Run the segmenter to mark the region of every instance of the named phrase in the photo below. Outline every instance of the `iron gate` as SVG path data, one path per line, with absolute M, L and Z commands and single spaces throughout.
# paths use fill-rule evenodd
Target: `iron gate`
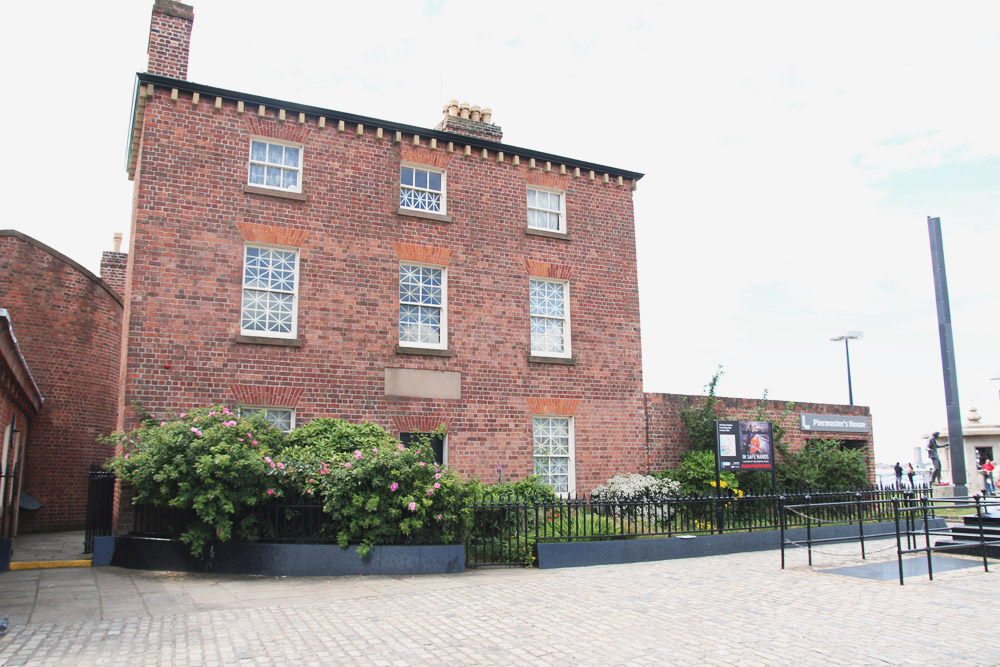
M 85 530 L 84 553 L 93 553 L 93 545 L 94 537 L 108 536 L 112 535 L 113 502 L 114 496 L 115 476 L 113 472 L 103 470 L 98 464 L 91 464 L 88 474 L 88 491 Z

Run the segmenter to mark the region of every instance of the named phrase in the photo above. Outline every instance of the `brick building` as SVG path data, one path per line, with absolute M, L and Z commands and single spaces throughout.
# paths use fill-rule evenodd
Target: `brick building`
M 31 416 L 27 404 L 22 407 L 18 441 L 5 448 L 11 465 L 16 452 L 21 462 L 21 489 L 42 503 L 39 509 L 21 512 L 18 524 L 22 532 L 82 528 L 84 521 L 87 492 L 87 469 L 91 463 L 102 463 L 112 453 L 109 447 L 98 443 L 98 439 L 114 430 L 117 421 L 122 302 L 117 290 L 78 263 L 46 245 L 17 231 L 0 230 L 0 303 L 17 333 L 17 345 L 44 400 Z M 104 267 L 123 266 L 124 253 L 105 253 Z M 0 414 L 0 425 L 10 424 L 5 411 Z
M 537 472 L 560 490 L 589 490 L 617 472 L 643 472 L 684 443 L 651 439 L 673 428 L 665 421 L 649 427 L 643 390 L 632 190 L 643 174 L 506 144 L 488 109 L 450 102 L 434 130 L 203 85 L 185 80 L 194 10 L 173 0 L 155 0 L 150 31 L 148 72 L 138 74 L 128 172 L 136 188 L 126 277 L 119 426 L 132 427 L 140 416 L 123 408 L 135 402 L 158 414 L 216 402 L 266 411 L 273 422 L 286 428 L 324 415 L 377 422 L 399 436 L 446 427 L 440 457 L 465 474 L 494 478 L 499 463 L 511 479 Z

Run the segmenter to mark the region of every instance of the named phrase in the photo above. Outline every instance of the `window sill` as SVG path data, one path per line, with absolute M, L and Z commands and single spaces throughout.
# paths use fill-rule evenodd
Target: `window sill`
M 565 240 L 567 241 L 571 241 L 572 237 L 569 233 L 555 232 L 530 228 L 525 228 L 525 234 L 528 235 Z
M 434 213 L 410 209 L 397 208 L 396 211 L 397 215 L 419 218 L 444 223 L 451 223 L 453 220 L 453 216 Z
M 238 344 L 251 344 L 268 345 L 286 347 L 302 347 L 302 340 L 299 338 L 279 338 L 260 336 L 255 336 L 237 335 L 234 341 Z
M 395 354 L 412 355 L 434 356 L 441 357 L 451 357 L 453 353 L 449 350 L 445 349 L 435 349 L 427 348 L 407 347 L 397 345 L 395 348 Z
M 245 194 L 261 195 L 294 200 L 297 201 L 307 201 L 307 196 L 303 193 L 299 193 L 261 187 L 244 184 L 241 191 Z
M 550 364 L 575 366 L 577 362 L 575 357 L 553 357 L 529 355 L 528 360 L 531 363 L 535 363 Z

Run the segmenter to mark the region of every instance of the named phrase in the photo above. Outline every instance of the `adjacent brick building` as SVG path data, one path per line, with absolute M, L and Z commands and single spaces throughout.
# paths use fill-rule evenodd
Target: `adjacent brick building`
M 110 285 L 73 260 L 46 245 L 17 231 L 0 230 L 0 307 L 6 310 L 16 330 L 18 346 L 45 401 L 20 435 L 22 447 L 7 450 L 21 452 L 22 489 L 42 503 L 39 509 L 20 512 L 19 527 L 22 532 L 83 528 L 87 494 L 87 466 L 105 461 L 112 451 L 97 441 L 116 427 L 118 408 L 118 384 L 122 305 L 121 297 Z M 0 413 L 0 424 L 10 423 Z
M 126 277 L 119 426 L 132 427 L 141 416 L 123 409 L 134 402 L 158 414 L 216 402 L 264 410 L 282 428 L 323 416 L 375 421 L 400 436 L 446 427 L 441 457 L 465 474 L 494 478 L 499 464 L 512 479 L 538 472 L 560 490 L 589 490 L 617 472 L 641 472 L 670 458 L 666 450 L 683 445 L 651 436 L 643 387 L 632 190 L 643 174 L 505 144 L 489 110 L 450 101 L 437 128 L 427 129 L 192 83 L 186 77 L 193 8 L 170 0 L 155 0 L 150 36 L 148 72 L 138 75 L 128 172 L 136 187 Z M 651 431 L 667 433 L 669 417 L 663 412 Z
M 10 538 L 16 533 L 18 507 L 21 487 L 18 473 L 24 456 L 25 435 L 30 431 L 32 421 L 42 409 L 44 398 L 38 388 L 14 335 L 10 317 L 6 309 L 0 308 L 0 429 L 3 439 L 0 443 L 0 569 L 4 568 L 9 552 L 5 551 L 10 545 L 3 541 Z

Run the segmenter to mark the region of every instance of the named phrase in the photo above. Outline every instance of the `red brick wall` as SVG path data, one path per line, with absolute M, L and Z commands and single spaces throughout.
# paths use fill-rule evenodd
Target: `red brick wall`
M 496 153 L 464 155 L 463 137 L 455 136 L 457 150 L 413 148 L 411 135 L 395 144 L 389 131 L 381 141 L 370 126 L 358 137 L 352 123 L 341 134 L 332 120 L 321 130 L 314 116 L 300 126 L 296 113 L 282 124 L 271 107 L 261 119 L 254 104 L 242 115 L 228 98 L 217 111 L 212 98 L 193 106 L 190 92 L 170 102 L 171 89 L 158 87 L 145 107 L 126 293 L 127 338 L 122 403 L 138 400 L 155 412 L 236 400 L 231 385 L 295 389 L 298 424 L 323 416 L 374 421 L 393 431 L 408 416 L 449 423 L 449 462 L 468 475 L 495 476 L 498 462 L 512 478 L 532 473 L 531 399 L 575 400 L 576 488 L 587 491 L 617 472 L 643 470 L 646 458 L 633 209 L 630 185 L 547 173 L 546 178 L 566 191 L 569 240 L 525 234 L 527 158 L 515 167 L 509 154 L 498 164 Z M 298 328 L 301 348 L 236 343 L 239 331 L 244 235 L 262 233 L 254 225 L 275 228 L 274 237 L 301 242 Z M 410 246 L 448 252 L 448 357 L 397 355 L 398 249 Z M 528 261 L 569 271 L 573 365 L 529 363 Z M 244 193 L 251 132 L 296 139 L 304 144 L 303 201 Z M 400 162 L 402 158 L 446 164 L 449 224 L 397 214 Z M 462 372 L 462 398 L 454 400 L 385 397 L 384 370 L 388 367 Z
M 659 393 L 645 393 L 649 444 L 649 469 L 653 471 L 677 467 L 682 453 L 688 450 L 691 446 L 681 419 L 681 410 L 686 406 L 701 407 L 706 397 Z M 802 430 L 800 417 L 803 413 L 812 414 L 853 415 L 871 417 L 869 407 L 794 402 L 790 413 L 782 420 L 778 420 L 788 405 L 787 401 L 768 400 L 766 406 L 769 421 L 782 424 L 786 430 L 784 442 L 794 451 L 799 449 L 812 438 L 837 438 L 863 443 L 866 453 L 870 477 L 874 481 L 874 457 L 872 433 L 856 434 L 828 433 Z M 719 405 L 717 412 L 719 419 L 746 419 L 755 414 L 759 399 L 718 397 Z
M 88 464 L 105 461 L 111 452 L 96 439 L 112 431 L 116 425 L 121 305 L 101 280 L 68 258 L 30 238 L 14 232 L 0 233 L 0 307 L 7 308 L 15 325 L 19 346 L 45 401 L 42 411 L 33 421 L 25 450 L 23 489 L 43 502 L 43 507 L 35 512 L 21 512 L 20 526 L 22 532 L 82 528 L 85 514 Z

